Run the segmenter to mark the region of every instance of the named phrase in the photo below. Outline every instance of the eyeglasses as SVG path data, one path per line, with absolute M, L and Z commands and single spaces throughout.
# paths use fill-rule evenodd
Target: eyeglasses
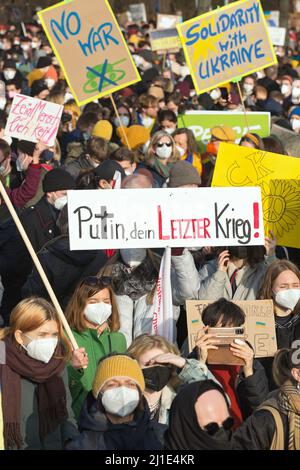
M 92 276 L 88 276 L 81 282 L 84 284 L 86 284 L 92 287 L 106 287 L 110 285 L 111 285 L 112 280 L 111 277 L 106 276 L 100 277 Z
M 229 430 L 233 427 L 234 423 L 234 419 L 232 417 L 228 417 L 222 424 L 222 426 L 219 426 L 218 423 L 214 422 L 212 422 L 206 425 L 203 429 L 211 436 L 215 435 L 219 430 L 219 429 L 224 428 L 225 430 Z
M 172 145 L 172 143 L 170 142 L 166 143 L 166 142 L 162 143 L 157 143 L 157 147 L 162 148 L 164 146 L 171 147 Z

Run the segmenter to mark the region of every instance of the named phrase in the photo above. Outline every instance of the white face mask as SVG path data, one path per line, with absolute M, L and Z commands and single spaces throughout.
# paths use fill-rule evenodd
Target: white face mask
M 5 173 L 6 169 L 4 165 L 2 163 L 0 166 L 0 173 L 1 175 Z
M 0 110 L 4 110 L 6 105 L 6 98 L 0 98 Z
M 298 131 L 296 130 L 300 129 L 300 120 L 296 119 L 292 119 L 291 122 L 292 127 L 294 131 Z
M 275 302 L 282 307 L 287 309 L 294 310 L 294 309 L 298 302 L 300 298 L 300 289 L 286 289 L 278 291 L 275 295 Z
M 146 116 L 142 118 L 142 125 L 147 128 L 151 127 L 151 124 L 152 126 L 154 120 L 152 120 L 154 119 L 148 116 Z
M 27 51 L 29 51 L 30 47 L 30 45 L 24 44 L 25 45 L 21 45 L 22 50 L 26 52 Z
M 210 96 L 213 101 L 216 101 L 220 99 L 221 95 L 218 89 L 215 89 L 211 91 Z
M 101 325 L 111 316 L 112 310 L 112 305 L 104 303 L 105 302 L 99 302 L 101 303 L 88 304 L 85 309 L 84 314 L 88 321 L 92 323 L 97 325 Z
M 16 71 L 14 70 L 5 70 L 3 73 L 6 80 L 10 80 L 14 79 L 15 75 L 16 75 Z
M 170 158 L 170 157 L 172 154 L 172 146 L 168 146 L 165 144 L 161 147 L 157 147 L 156 150 L 156 154 L 160 160 L 161 159 L 164 160 Z
M 140 400 L 139 394 L 138 390 L 129 388 L 125 386 L 109 389 L 104 392 L 102 396 L 102 404 L 107 412 L 111 414 L 123 417 L 130 415 L 136 408 Z
M 176 128 L 164 128 L 163 130 L 170 135 L 174 133 L 172 132 L 175 132 Z
M 21 160 L 19 156 L 16 161 L 16 168 L 18 172 L 22 172 L 27 170 L 26 169 L 24 165 L 22 160 Z
M 130 122 L 130 118 L 127 116 L 120 116 L 120 121 L 118 118 L 114 118 L 114 124 L 116 127 L 120 127 L 122 125 L 124 127 L 128 127 Z M 120 122 L 121 120 L 121 124 Z
M 292 98 L 295 100 L 299 101 L 300 95 L 300 88 L 296 87 L 293 87 L 292 90 Z
M 290 87 L 288 85 L 284 84 L 281 87 L 281 93 L 284 95 L 288 94 L 290 91 Z
M 27 352 L 27 353 L 31 358 L 47 363 L 49 362 L 53 355 L 58 343 L 58 338 L 47 338 L 45 339 L 34 339 L 26 346 L 22 345 Z M 31 339 L 29 335 L 24 335 L 26 336 Z
M 134 268 L 138 266 L 143 262 L 147 255 L 146 249 L 142 248 L 137 248 L 139 249 L 122 249 L 120 250 L 120 254 L 125 264 L 132 268 Z
M 245 83 L 243 86 L 244 91 L 246 94 L 247 95 L 251 95 L 253 91 L 254 87 L 255 86 Z
M 58 198 L 57 198 L 54 203 L 54 207 L 58 210 L 61 211 L 67 203 L 67 196 L 62 196 Z
M 181 147 L 177 145 L 176 146 L 176 147 L 180 155 L 180 157 L 183 157 L 185 154 L 185 150 Z
M 261 79 L 265 77 L 265 76 L 264 72 L 260 71 L 256 72 L 257 79 Z
M 143 154 L 145 155 L 147 152 L 150 144 L 150 140 L 148 140 L 143 146 Z
M 126 176 L 130 176 L 134 173 L 130 170 L 125 170 L 125 174 Z
M 46 80 L 45 78 L 45 81 L 49 89 L 50 89 L 54 86 L 55 82 L 55 80 L 51 78 L 47 78 Z

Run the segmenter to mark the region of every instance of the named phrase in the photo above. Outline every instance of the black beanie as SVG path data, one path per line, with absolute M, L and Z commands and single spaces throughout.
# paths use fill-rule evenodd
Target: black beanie
M 20 140 L 17 145 L 17 149 L 21 152 L 30 156 L 34 156 L 33 155 L 36 145 L 36 143 L 23 140 Z
M 6 69 L 12 69 L 16 70 L 16 62 L 12 59 L 6 59 L 3 66 L 3 70 Z
M 94 174 L 100 178 L 98 179 L 102 179 L 107 181 L 108 182 L 112 180 L 116 171 L 119 171 L 121 174 L 121 179 L 122 179 L 126 176 L 123 168 L 116 161 L 112 160 L 105 160 L 94 170 Z
M 50 66 L 52 65 L 52 59 L 48 56 L 44 56 L 39 58 L 36 68 L 38 69 Z
M 75 181 L 71 175 L 66 171 L 62 169 L 58 168 L 59 169 L 54 169 L 48 172 L 45 176 L 43 182 L 43 190 L 45 193 L 49 192 L 53 192 L 63 190 L 72 190 L 76 189 Z

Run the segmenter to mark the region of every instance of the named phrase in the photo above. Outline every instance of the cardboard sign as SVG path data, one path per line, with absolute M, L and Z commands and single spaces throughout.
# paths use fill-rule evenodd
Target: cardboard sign
M 168 52 L 173 52 L 178 51 L 182 47 L 178 33 L 176 28 L 172 28 L 170 29 L 150 31 L 150 39 L 152 51 L 162 53 L 165 51 Z
M 264 243 L 264 237 L 260 188 L 179 188 L 175 189 L 125 189 L 108 191 L 98 190 L 80 190 L 68 192 L 68 206 L 70 233 L 70 244 L 71 250 L 88 250 L 92 249 L 175 247 L 247 245 L 258 245 Z
M 280 23 L 280 11 L 275 11 L 275 10 L 273 11 L 264 11 L 264 13 L 268 26 L 273 27 L 279 27 Z
M 125 11 L 125 12 L 118 14 L 117 17 L 119 25 L 123 27 L 126 27 L 128 23 L 132 21 L 132 19 L 131 15 L 129 11 Z
M 251 344 L 254 349 L 256 358 L 267 357 L 274 356 L 277 350 L 277 345 L 274 314 L 274 306 L 272 300 L 256 300 L 254 301 L 234 301 L 234 303 L 241 307 L 246 316 L 245 331 L 246 340 Z M 195 346 L 195 342 L 198 333 L 204 326 L 202 319 L 203 310 L 213 301 L 199 300 L 186 300 L 187 324 L 188 329 L 189 351 L 191 352 Z
M 267 28 L 269 29 L 270 38 L 273 45 L 279 46 L 283 46 L 285 45 L 286 35 L 286 28 L 271 27 Z
M 17 93 L 13 100 L 11 108 L 5 129 L 5 136 L 8 136 L 33 142 L 41 141 L 48 146 L 52 146 L 54 145 L 60 122 L 61 117 L 63 110 L 63 106 L 53 103 L 41 100 Z
M 188 111 L 187 113 L 178 117 L 178 128 L 184 127 L 188 128 L 193 132 L 198 143 L 199 147 L 201 153 L 205 152 L 207 145 L 211 138 L 211 129 L 216 126 L 228 126 L 234 129 L 237 135 L 236 143 L 239 143 L 240 139 L 248 132 L 252 132 L 257 134 L 261 137 L 266 137 L 270 135 L 270 113 L 266 112 L 252 112 L 247 114 L 247 121 L 249 125 L 249 128 L 245 126 L 244 113 L 238 112 L 205 111 Z
M 180 23 L 182 19 L 181 17 L 176 15 L 172 15 L 158 14 L 157 17 L 157 29 L 166 29 L 173 28 L 177 27 L 175 26 Z
M 262 199 L 265 230 L 267 234 L 270 229 L 275 233 L 279 245 L 290 247 L 300 248 L 300 159 L 258 150 L 232 145 L 222 143 L 218 153 L 212 185 L 213 187 L 222 186 L 260 186 L 262 190 Z
M 107 0 L 100 1 L 94 0 L 74 0 L 67 3 L 60 3 L 37 13 L 40 19 L 48 39 L 63 70 L 74 97 L 80 106 L 114 92 L 139 81 L 140 77 L 115 17 Z
M 129 5 L 129 11 L 131 14 L 131 16 L 132 22 L 136 23 L 137 22 L 142 22 L 146 23 L 147 21 L 147 17 L 145 5 L 144 3 L 138 3 L 140 4 L 135 4 Z
M 177 26 L 181 39 L 185 55 L 193 80 L 196 91 L 200 94 L 242 76 L 248 75 L 256 71 L 277 63 L 276 56 L 268 35 L 265 17 L 259 0 L 242 0 L 192 19 Z

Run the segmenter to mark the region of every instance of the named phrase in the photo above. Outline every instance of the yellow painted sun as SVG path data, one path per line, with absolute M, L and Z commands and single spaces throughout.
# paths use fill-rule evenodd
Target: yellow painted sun
M 299 181 L 295 180 L 270 180 L 268 183 L 264 182 L 261 184 L 262 192 L 262 203 L 266 232 L 271 230 L 278 236 L 282 237 L 284 233 L 287 233 L 295 229 L 296 224 L 298 224 L 300 220 L 300 198 Z

